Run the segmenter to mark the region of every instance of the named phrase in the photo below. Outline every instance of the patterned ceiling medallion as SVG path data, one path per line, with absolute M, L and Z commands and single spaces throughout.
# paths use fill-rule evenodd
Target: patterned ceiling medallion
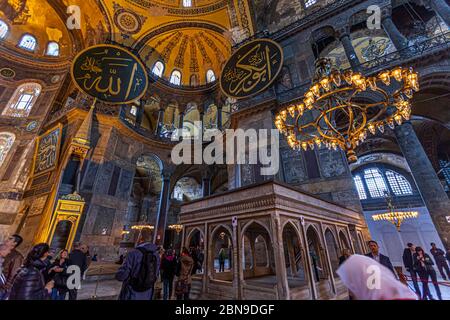
M 131 35 L 131 34 L 135 34 L 141 31 L 142 27 L 145 22 L 147 18 L 139 15 L 130 10 L 128 10 L 115 3 L 114 4 L 114 11 L 115 9 L 114 19 L 115 25 L 119 28 L 121 32 Z
M 4 78 L 9 79 L 14 78 L 16 74 L 14 70 L 9 68 L 3 68 L 1 69 L 0 70 L 0 75 Z

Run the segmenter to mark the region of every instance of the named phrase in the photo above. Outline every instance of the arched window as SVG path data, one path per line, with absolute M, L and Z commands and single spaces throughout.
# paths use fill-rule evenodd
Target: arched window
M 8 26 L 4 21 L 0 20 L 0 39 L 4 39 L 6 36 L 9 30 L 9 27 Z
M 152 73 L 159 77 L 162 77 L 164 70 L 164 65 L 161 61 L 157 61 L 154 65 L 152 71 Z
M 389 191 L 379 169 L 377 168 L 372 168 L 370 169 L 366 169 L 364 172 L 364 179 L 365 181 L 371 197 L 374 198 L 384 197 L 385 193 Z
M 183 0 L 183 7 L 192 7 L 192 0 Z
M 398 173 L 390 170 L 388 170 L 385 172 L 388 181 L 394 194 L 398 196 L 403 195 L 411 195 L 412 193 L 412 189 L 410 184 L 405 177 L 404 177 Z
M 210 70 L 207 71 L 206 76 L 207 83 L 210 83 L 216 81 L 216 77 L 214 71 L 210 69 Z
M 170 83 L 174 84 L 175 85 L 181 85 L 181 72 L 177 70 L 174 70 L 171 75 L 170 79 Z
M 365 200 L 369 198 L 384 198 L 388 193 L 392 192 L 394 196 L 404 196 L 413 195 L 413 189 L 407 178 L 401 174 L 391 169 L 388 169 L 383 166 L 379 167 L 371 167 L 357 172 L 354 176 L 354 181 L 360 200 Z
M 4 162 L 15 140 L 15 135 L 11 133 L 5 132 L 1 132 L 0 135 L 0 167 Z
M 59 44 L 56 42 L 49 42 L 47 46 L 47 48 L 46 55 L 51 56 L 59 56 Z
M 354 177 L 354 180 L 358 194 L 360 199 L 363 200 L 367 199 L 367 197 L 363 184 L 361 177 L 358 175 Z
M 3 115 L 7 116 L 20 117 L 27 117 L 30 113 L 33 106 L 39 96 L 41 92 L 42 88 L 38 83 L 25 83 L 18 87 L 3 112 Z
M 27 34 L 23 35 L 19 43 L 19 47 L 29 51 L 34 51 L 36 47 L 37 43 L 37 41 L 35 37 L 31 35 Z

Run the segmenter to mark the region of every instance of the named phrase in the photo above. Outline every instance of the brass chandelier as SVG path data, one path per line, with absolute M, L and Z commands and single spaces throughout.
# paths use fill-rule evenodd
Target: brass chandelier
M 301 102 L 289 105 L 278 112 L 275 117 L 275 127 L 287 137 L 287 142 L 291 148 L 307 150 L 324 145 L 329 149 L 335 150 L 339 147 L 347 153 L 348 163 L 356 162 L 357 158 L 355 148 L 367 138 L 368 133 L 375 134 L 378 129 L 383 134 L 386 125 L 393 129 L 396 125 L 401 125 L 403 120 L 409 120 L 411 115 L 411 107 L 410 100 L 415 92 L 419 90 L 418 74 L 411 69 L 397 67 L 392 70 L 384 70 L 374 76 L 367 77 L 358 72 L 348 70 L 342 73 L 336 69 L 331 67 L 331 59 L 323 58 L 316 61 L 316 74 L 312 85 L 305 94 Z

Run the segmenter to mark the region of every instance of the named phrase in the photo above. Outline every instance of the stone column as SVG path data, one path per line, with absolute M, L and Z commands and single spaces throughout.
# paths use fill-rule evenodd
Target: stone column
M 165 111 L 164 108 L 160 108 L 158 114 L 158 119 L 156 128 L 155 132 L 156 136 L 160 137 L 162 127 L 163 125 L 164 119 L 164 115 Z
M 344 48 L 347 57 L 354 72 L 355 71 L 360 71 L 360 62 L 357 56 L 351 40 L 350 34 L 346 32 L 344 32 L 339 35 L 339 39 L 341 42 Z
M 329 279 L 331 286 L 331 288 L 335 295 L 337 295 L 337 291 L 334 276 L 334 272 L 332 267 L 327 245 L 322 222 L 320 222 L 321 234 L 321 239 L 323 243 L 322 247 L 325 253 L 325 260 L 326 268 L 328 269 L 329 273 Z
M 272 215 L 272 237 L 274 253 L 275 264 L 277 279 L 277 285 L 278 299 L 283 300 L 290 300 L 290 294 L 286 270 L 282 235 L 281 224 L 280 218 L 278 214 L 274 214 L 276 215 Z
M 438 177 L 413 128 L 411 122 L 407 121 L 403 125 L 395 127 L 395 134 L 402 153 L 407 161 L 418 189 L 435 225 L 437 231 L 446 249 L 450 251 L 450 223 L 446 221 L 446 216 L 450 216 L 450 201 L 440 182 Z
M 179 129 L 183 130 L 181 129 L 183 129 L 184 119 L 184 114 L 185 116 L 184 112 L 180 112 L 179 115 L 179 127 L 178 125 Z
M 137 108 L 136 118 L 135 125 L 137 127 L 141 127 L 143 117 L 144 109 L 143 105 L 141 105 L 141 106 Z
M 408 41 L 406 37 L 399 31 L 397 27 L 394 23 L 392 19 L 391 15 L 387 15 L 383 17 L 381 22 L 382 26 L 392 42 L 397 50 L 398 51 L 400 51 L 408 47 Z
M 218 106 L 217 107 L 217 128 L 220 130 L 222 130 L 222 105 Z
M 442 18 L 445 23 L 449 26 L 450 26 L 450 8 L 447 4 L 445 0 L 432 0 L 428 2 L 430 3 L 429 4 L 435 13 Z
M 155 226 L 154 241 L 155 244 L 162 245 L 164 244 L 164 239 L 166 228 L 167 218 L 169 206 L 170 194 L 170 173 L 166 172 L 163 172 L 162 177 L 162 184 L 160 200 L 159 208 Z
M 237 230 L 237 226 L 233 225 L 232 235 L 233 253 L 232 251 L 233 258 L 232 256 L 233 279 L 232 284 L 233 282 L 233 287 L 235 290 L 235 297 L 238 301 L 239 300 L 241 299 L 240 295 L 241 295 L 239 288 L 240 286 L 240 282 L 239 277 L 240 271 L 239 265 L 240 265 L 239 261 L 240 261 L 239 257 L 239 252 L 238 250 L 240 242 L 238 238 L 239 236 Z
M 307 235 L 307 231 L 305 226 L 304 223 L 300 223 L 302 232 L 302 249 L 304 254 L 303 255 L 305 259 L 306 265 L 306 271 L 310 285 L 311 292 L 312 298 L 316 300 L 318 296 L 315 280 L 310 253 L 308 243 Z
M 207 196 L 211 195 L 211 173 L 209 169 L 210 168 L 204 168 L 202 171 L 202 193 L 203 197 L 207 197 Z
M 199 131 L 200 137 L 199 135 L 200 141 L 204 142 L 203 141 L 204 133 L 204 111 L 202 110 L 199 112 L 200 116 L 201 127 L 199 129 L 200 133 Z

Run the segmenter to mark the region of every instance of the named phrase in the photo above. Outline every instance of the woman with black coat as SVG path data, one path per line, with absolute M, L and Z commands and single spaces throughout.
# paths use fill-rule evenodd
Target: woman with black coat
M 437 280 L 437 276 L 436 272 L 433 267 L 434 264 L 432 260 L 429 255 L 425 253 L 421 247 L 416 247 L 416 253 L 413 254 L 413 267 L 418 273 L 422 283 L 423 289 L 423 293 L 422 300 L 426 300 L 428 299 L 433 300 L 428 284 L 428 279 L 430 276 L 434 286 L 439 299 L 442 300 L 441 292 Z
M 14 280 L 9 297 L 9 300 L 47 300 L 50 296 L 50 294 L 54 285 L 53 280 L 46 284 L 44 274 L 48 272 L 46 263 L 45 262 L 49 253 L 49 246 L 44 242 L 33 247 L 27 256 L 22 267 L 19 270 Z
M 54 281 L 55 285 L 52 291 L 51 296 L 51 300 L 65 300 L 66 293 L 68 292 L 67 281 L 69 275 L 67 273 L 67 269 L 69 266 L 69 262 L 68 258 L 69 254 L 66 249 L 60 251 L 54 262 L 52 263 L 48 269 L 48 273 L 50 278 Z

